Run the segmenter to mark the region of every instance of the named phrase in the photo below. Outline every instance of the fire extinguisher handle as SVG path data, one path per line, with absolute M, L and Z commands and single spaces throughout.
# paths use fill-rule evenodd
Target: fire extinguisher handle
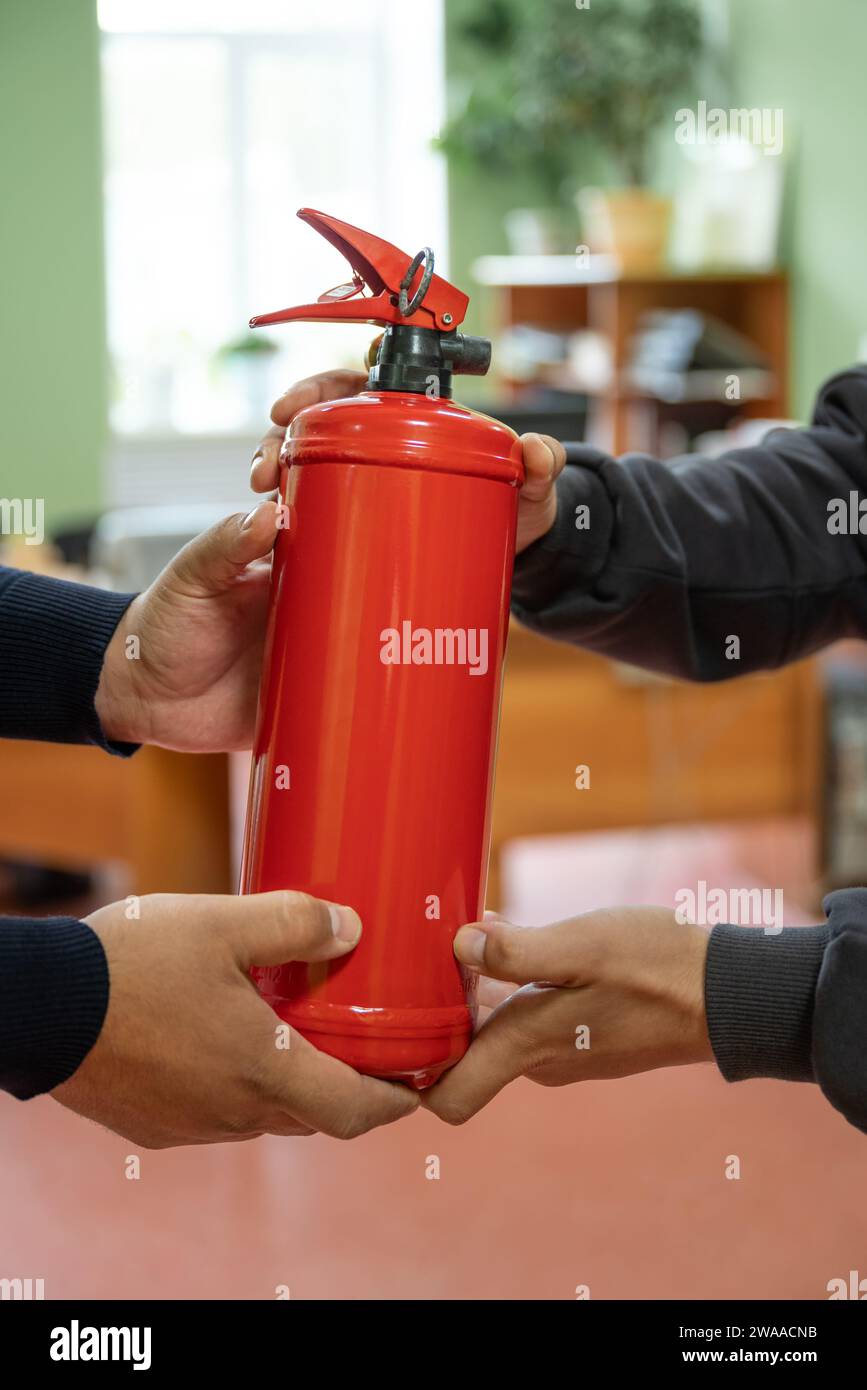
M 465 318 L 469 302 L 468 296 L 434 272 L 434 255 L 426 246 L 414 258 L 383 239 L 322 212 L 304 208 L 297 214 L 343 254 L 353 269 L 353 286 L 338 296 L 333 291 L 311 304 L 300 305 L 255 317 L 249 321 L 251 327 L 294 321 L 371 322 L 387 327 L 413 324 L 445 333 L 454 331 Z

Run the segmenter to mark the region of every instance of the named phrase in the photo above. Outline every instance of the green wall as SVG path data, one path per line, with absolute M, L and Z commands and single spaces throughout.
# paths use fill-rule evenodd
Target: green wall
M 792 275 L 793 408 L 803 419 L 824 376 L 857 360 L 859 346 L 867 336 L 867 231 L 867 158 L 864 147 L 867 128 L 867 2 L 859 0 L 730 0 L 732 75 L 738 105 L 783 108 L 789 182 L 783 253 Z
M 99 504 L 106 415 L 106 389 L 101 212 L 102 200 L 98 37 L 95 0 L 0 0 L 0 275 L 2 279 L 0 363 L 0 496 L 44 498 L 46 530 L 91 513 Z

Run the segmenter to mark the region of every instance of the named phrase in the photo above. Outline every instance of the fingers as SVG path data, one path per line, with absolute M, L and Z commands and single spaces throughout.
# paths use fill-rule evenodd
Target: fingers
M 373 368 L 377 363 L 378 354 L 384 338 L 384 333 L 379 333 L 371 342 L 367 350 L 365 357 L 365 366 L 369 369 Z
M 565 465 L 566 453 L 563 444 L 550 436 L 530 433 L 521 437 L 525 470 L 525 480 L 520 496 L 526 500 L 535 501 L 541 500 L 548 492 Z
M 279 965 L 292 960 L 314 962 L 338 958 L 354 948 L 361 935 L 361 922 L 356 912 L 348 906 L 329 903 L 304 894 L 283 890 L 237 897 L 213 897 L 207 902 L 218 905 L 210 915 L 230 942 L 239 965 L 246 970 L 253 966 Z
M 169 566 L 167 581 L 194 595 L 204 597 L 222 592 L 231 587 L 245 568 L 270 553 L 276 539 L 279 513 L 276 503 L 268 500 L 246 515 L 241 513 L 229 516 L 190 542 L 182 549 Z
M 520 927 L 502 920 L 489 920 L 462 927 L 455 937 L 454 948 L 456 956 L 464 965 L 477 970 L 496 980 L 526 984 L 539 981 L 572 986 L 586 983 L 597 971 L 601 939 L 599 913 L 589 913 L 581 917 L 544 927 Z
M 287 1116 L 332 1137 L 343 1139 L 353 1138 L 374 1128 L 394 1122 L 413 1112 L 419 1106 L 418 1094 L 406 1087 L 358 1074 L 345 1064 L 317 1049 L 303 1037 L 293 1032 L 289 1052 L 274 1052 L 267 1064 L 266 1079 L 270 1095 L 277 1101 L 284 1099 Z M 292 1065 L 285 1065 L 289 1057 Z
M 274 426 L 267 432 L 258 445 L 251 464 L 250 486 L 253 491 L 261 493 L 273 491 L 279 484 L 279 458 L 286 432 L 285 428 Z
M 294 384 L 273 405 L 271 415 L 274 425 L 261 440 L 252 461 L 250 483 L 255 492 L 267 492 L 277 487 L 279 479 L 279 458 L 287 427 L 300 411 L 312 405 L 356 394 L 363 389 L 367 379 L 366 373 L 349 370 L 332 370 L 315 375 Z
M 518 986 L 511 982 L 501 982 L 485 977 L 481 977 L 478 984 L 477 1001 L 479 1007 L 492 1010 L 514 993 Z
M 522 1073 L 528 1061 L 524 1039 L 514 1025 L 512 1009 L 520 994 L 494 1011 L 481 1027 L 467 1053 L 444 1077 L 422 1096 L 422 1105 L 449 1124 L 462 1124 L 490 1102 L 497 1093 Z
M 301 1122 L 282 1112 L 278 1112 L 265 1122 L 263 1133 L 283 1137 L 309 1137 L 317 1132 L 314 1128 Z
M 272 406 L 271 417 L 274 424 L 285 429 L 299 412 L 309 406 L 357 394 L 365 385 L 367 378 L 366 373 L 346 369 L 329 371 L 317 374 L 291 386 Z

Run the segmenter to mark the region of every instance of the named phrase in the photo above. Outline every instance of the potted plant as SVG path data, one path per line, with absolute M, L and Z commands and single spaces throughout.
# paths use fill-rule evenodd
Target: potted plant
M 455 25 L 455 38 L 477 54 L 476 77 L 467 83 L 458 109 L 444 127 L 439 143 L 446 153 L 496 173 L 530 175 L 551 201 L 561 206 L 575 194 L 577 169 L 587 166 L 588 155 L 604 154 L 614 180 L 612 187 L 579 191 L 578 200 L 591 246 L 616 254 L 624 269 L 648 268 L 663 259 L 671 204 L 648 189 L 654 142 L 664 117 L 674 114 L 704 52 L 703 30 L 696 0 L 588 0 L 586 7 L 564 0 L 458 0 L 460 16 Z

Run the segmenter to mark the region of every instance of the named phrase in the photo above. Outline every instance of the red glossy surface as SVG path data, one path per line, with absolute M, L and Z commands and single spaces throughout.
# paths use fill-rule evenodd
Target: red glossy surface
M 282 492 L 290 522 L 278 539 L 248 814 L 242 892 L 292 887 L 357 908 L 365 926 L 357 949 L 338 963 L 261 968 L 253 973 L 260 990 L 280 1015 L 321 1048 L 363 1071 L 426 1085 L 462 1055 L 471 1035 L 474 1000 L 451 951 L 455 930 L 483 912 L 493 771 L 521 464 L 519 445 L 510 429 L 449 402 L 400 393 L 367 393 L 302 412 L 294 422 Z M 381 658 L 389 629 L 398 634 L 390 655 L 432 659 L 386 664 Z

